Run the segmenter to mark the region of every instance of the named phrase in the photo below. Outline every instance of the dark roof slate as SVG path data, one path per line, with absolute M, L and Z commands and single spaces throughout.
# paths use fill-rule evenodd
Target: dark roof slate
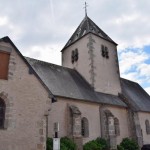
M 125 79 L 121 79 L 122 91 L 123 94 L 128 100 L 132 106 L 136 111 L 143 111 L 150 112 L 150 97 L 138 83 L 130 81 Z
M 95 24 L 88 16 L 85 16 L 85 17 L 80 24 L 71 37 L 66 44 L 62 50 L 62 51 L 67 47 L 71 45 L 73 43 L 81 38 L 85 35 L 89 33 L 92 33 L 104 39 L 117 45 L 110 37 Z
M 34 70 L 45 84 L 54 95 L 57 96 L 64 97 L 86 101 L 100 103 L 114 105 L 124 107 L 126 107 L 126 103 L 122 102 L 120 98 L 116 96 L 102 93 L 98 92 L 95 92 L 93 88 L 90 85 L 76 70 L 67 68 L 49 63 L 37 60 L 36 59 L 26 58 Z

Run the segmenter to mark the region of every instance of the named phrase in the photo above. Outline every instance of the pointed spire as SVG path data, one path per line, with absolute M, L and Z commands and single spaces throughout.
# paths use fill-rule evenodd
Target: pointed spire
M 67 47 L 74 43 L 76 41 L 83 37 L 85 35 L 89 33 L 93 33 L 95 35 L 99 36 L 101 38 L 113 43 L 117 45 L 111 38 L 96 25 L 87 15 L 87 13 L 84 15 L 86 15 L 80 24 L 71 37 L 66 44 L 62 50 L 62 51 Z M 86 13 L 86 8 L 85 11 Z

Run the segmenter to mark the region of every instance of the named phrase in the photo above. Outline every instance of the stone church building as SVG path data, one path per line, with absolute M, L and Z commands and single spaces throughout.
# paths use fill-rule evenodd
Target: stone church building
M 67 136 L 73 139 L 77 144 L 79 149 L 81 150 L 83 144 L 98 137 L 104 137 L 110 144 L 110 149 L 116 149 L 117 145 L 121 142 L 123 138 L 128 137 L 134 138 L 138 143 L 141 148 L 143 144 L 150 144 L 150 97 L 142 88 L 138 83 L 121 78 L 120 75 L 117 51 L 117 44 L 105 33 L 86 15 L 78 27 L 62 50 L 62 66 L 55 65 L 50 63 L 30 58 L 24 57 L 13 43 L 9 37 L 4 37 L 0 39 L 0 150 L 46 150 L 46 137 L 54 137 L 54 124 L 58 122 L 59 124 L 59 129 L 58 136 L 61 137 Z

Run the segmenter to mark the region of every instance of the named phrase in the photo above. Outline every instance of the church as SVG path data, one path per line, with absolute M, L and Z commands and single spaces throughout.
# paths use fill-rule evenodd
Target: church
M 55 136 L 54 125 L 59 124 L 58 138 L 66 136 L 74 140 L 77 145 L 79 150 L 82 150 L 83 144 L 99 137 L 105 138 L 109 143 L 111 149 L 116 149 L 118 144 L 122 141 L 122 139 L 127 137 L 135 139 L 141 148 L 144 144 L 150 144 L 150 97 L 138 83 L 125 79 L 120 77 L 119 65 L 117 51 L 117 43 L 114 41 L 103 31 L 86 15 L 71 37 L 61 51 L 62 55 L 62 66 L 57 65 L 42 61 L 32 58 L 24 57 L 9 37 L 4 37 L 0 39 L 0 150 L 46 150 L 46 138 Z

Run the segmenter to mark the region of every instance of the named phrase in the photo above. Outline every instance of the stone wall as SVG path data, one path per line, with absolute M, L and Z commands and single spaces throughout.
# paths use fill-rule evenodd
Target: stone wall
M 148 120 L 149 120 L 150 123 L 150 113 L 146 112 L 140 112 L 138 113 L 139 117 L 139 121 L 141 126 L 143 137 L 143 144 L 150 144 L 150 134 L 147 134 L 146 130 L 146 126 L 145 121 Z
M 60 137 L 67 136 L 72 137 L 73 132 L 71 129 L 72 124 L 73 120 L 69 120 L 70 116 L 68 108 L 68 105 L 73 105 L 77 107 L 80 111 L 81 113 L 81 117 L 85 117 L 88 119 L 89 127 L 89 136 L 87 137 L 82 137 L 83 139 L 83 144 L 87 142 L 97 138 L 98 137 L 104 137 L 102 132 L 106 130 L 101 126 L 104 122 L 104 120 L 102 118 L 102 112 L 101 110 L 110 110 L 113 115 L 119 120 L 120 129 L 120 133 L 116 136 L 115 140 L 113 140 L 111 141 L 115 143 L 115 145 L 120 144 L 123 138 L 128 137 L 129 137 L 128 123 L 128 119 L 127 117 L 128 115 L 127 110 L 128 109 L 111 106 L 106 105 L 102 106 L 102 105 L 96 103 L 92 103 L 78 100 L 69 99 L 65 98 L 60 98 L 59 96 L 58 101 L 58 102 L 53 104 L 52 107 L 49 117 L 49 126 L 53 127 L 54 122 L 59 122 L 60 126 L 59 138 Z M 49 128 L 49 136 L 53 138 L 54 134 L 53 128 Z
M 46 122 L 44 114 L 50 109 L 51 103 L 48 92 L 46 90 L 36 77 L 32 74 L 29 74 L 29 68 L 20 56 L 12 46 L 8 43 L 4 42 L 0 42 L 0 45 L 7 47 L 12 48 L 10 56 L 9 67 L 8 80 L 0 80 L 0 97 L 5 101 L 6 107 L 5 118 L 5 122 L 4 129 L 0 129 L 0 149 L 3 150 L 45 150 L 46 146 L 45 144 L 46 138 Z
M 68 108 L 68 105 L 73 105 L 77 107 L 80 111 L 81 113 L 81 117 L 84 117 L 88 119 L 89 123 L 89 137 L 83 138 L 83 144 L 87 142 L 100 136 L 101 135 L 100 126 L 99 106 L 99 105 L 93 103 L 83 102 L 85 101 L 74 100 L 62 98 L 57 98 L 58 102 L 53 104 L 50 112 L 49 119 L 49 126 L 52 127 L 54 123 L 55 122 L 59 122 L 60 126 L 59 138 L 60 137 L 62 137 L 67 136 L 72 137 L 71 134 L 73 134 L 73 131 L 71 131 L 71 122 L 74 120 L 69 120 L 70 116 Z M 54 134 L 53 128 L 49 128 L 49 136 L 53 138 Z
M 127 109 L 123 108 L 121 108 L 113 106 L 104 105 L 100 107 L 101 121 L 101 125 L 102 137 L 108 140 L 110 140 L 110 136 L 112 136 L 112 139 L 111 139 L 113 147 L 115 145 L 121 144 L 119 143 L 121 142 L 123 138 L 128 137 L 129 137 L 128 119 L 128 114 Z M 119 122 L 119 130 L 120 128 L 119 134 L 114 134 L 115 130 L 114 132 L 114 125 L 115 125 L 114 123 L 112 127 L 112 124 L 109 120 L 109 117 L 110 117 L 110 120 L 112 119 L 111 117 L 113 117 L 113 119 L 117 118 Z M 108 118 L 105 118 L 107 117 L 108 117 Z M 107 119 L 108 119 L 107 121 L 106 119 Z M 111 124 L 109 124 L 110 122 Z
M 116 45 L 101 38 L 92 34 L 87 34 L 87 35 L 80 39 L 70 46 L 63 50 L 62 55 L 62 65 L 65 67 L 74 68 L 94 87 L 96 91 L 116 95 L 121 92 L 120 81 L 119 65 L 118 63 L 117 50 Z M 106 46 L 107 46 L 109 53 L 109 58 L 107 59 L 102 56 L 101 47 L 102 44 Z M 74 49 L 78 49 L 78 59 L 79 60 L 72 64 L 71 57 L 72 50 L 76 50 Z

